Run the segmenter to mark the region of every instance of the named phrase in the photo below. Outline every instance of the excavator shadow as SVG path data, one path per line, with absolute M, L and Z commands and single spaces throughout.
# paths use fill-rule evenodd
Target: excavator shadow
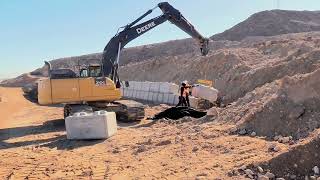
M 0 129 L 0 149 L 8 149 L 22 147 L 28 147 L 32 148 L 36 147 L 41 147 L 56 148 L 61 150 L 65 149 L 69 150 L 74 149 L 85 146 L 90 146 L 99 143 L 103 142 L 105 140 L 92 140 L 88 141 L 78 140 L 76 141 L 67 139 L 65 133 L 65 126 L 64 119 L 55 119 L 47 121 L 41 125 L 30 126 L 10 128 L 4 129 Z

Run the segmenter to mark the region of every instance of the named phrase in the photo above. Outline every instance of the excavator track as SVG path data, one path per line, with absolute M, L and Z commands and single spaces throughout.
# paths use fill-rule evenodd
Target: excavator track
M 141 121 L 145 116 L 145 110 L 144 112 L 145 107 L 143 104 L 132 100 L 119 100 L 111 103 L 107 102 L 90 102 L 86 104 L 66 104 L 64 107 L 64 116 L 65 118 L 78 112 L 84 112 L 91 113 L 95 111 L 104 110 L 111 112 L 115 112 L 117 117 L 117 121 L 128 122 Z

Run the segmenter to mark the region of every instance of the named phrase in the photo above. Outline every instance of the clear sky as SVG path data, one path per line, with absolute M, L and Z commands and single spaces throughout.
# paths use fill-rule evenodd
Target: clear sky
M 0 78 L 6 78 L 15 76 L 23 72 L 27 72 L 43 65 L 43 60 L 50 60 L 58 58 L 81 55 L 90 53 L 101 52 L 109 40 L 116 32 L 119 27 L 131 22 L 161 1 L 155 0 L 49 0 L 0 0 Z M 276 0 L 168 0 L 172 5 L 181 11 L 184 16 L 193 23 L 196 28 L 205 36 L 210 36 L 216 33 L 221 32 L 246 19 L 252 14 L 263 10 L 276 9 L 305 10 L 320 10 L 320 0 L 279 0 L 279 4 Z M 185 33 L 169 23 L 166 23 L 161 26 L 131 42 L 128 46 L 133 46 L 147 44 L 189 37 Z M 160 10 L 156 10 L 149 18 L 160 15 Z

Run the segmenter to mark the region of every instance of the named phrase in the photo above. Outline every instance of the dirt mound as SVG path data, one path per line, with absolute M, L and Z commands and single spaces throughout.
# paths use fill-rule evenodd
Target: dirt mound
M 291 76 L 301 73 L 308 73 L 313 71 L 319 67 L 320 61 L 319 57 L 320 37 L 320 33 L 303 33 L 277 36 L 266 38 L 247 39 L 237 44 L 229 44 L 229 45 L 211 52 L 207 57 L 201 57 L 192 53 L 172 57 L 156 58 L 141 62 L 129 64 L 120 68 L 120 77 L 124 80 L 134 80 L 163 81 L 179 83 L 182 80 L 186 79 L 193 83 L 198 79 L 209 79 L 215 82 L 215 86 L 220 92 L 225 104 L 232 102 L 243 96 L 247 93 L 265 84 L 281 78 L 287 75 Z
M 292 136 L 297 139 L 306 137 L 312 131 L 320 127 L 320 122 L 318 118 L 320 115 L 319 106 L 320 108 L 320 89 L 319 85 L 320 69 L 319 69 L 311 73 L 290 77 L 288 76 L 258 88 L 251 92 L 246 94 L 244 97 L 233 103 L 225 109 L 221 110 L 218 118 L 223 121 L 234 121 L 240 130 L 245 129 L 247 133 L 254 132 L 261 136 L 273 137 L 277 135 L 288 136 Z
M 320 131 L 316 131 L 311 137 L 307 139 L 303 142 L 295 146 L 288 151 L 266 162 L 261 163 L 261 165 L 264 169 L 268 169 L 278 177 L 283 177 L 290 180 L 290 177 L 296 177 L 296 179 L 305 179 L 306 176 L 312 180 L 311 176 L 316 177 L 320 175 L 314 172 L 315 166 L 319 167 L 320 163 L 319 149 L 320 145 Z
M 272 36 L 281 34 L 296 33 L 301 32 L 320 31 L 320 11 L 298 11 L 276 10 L 272 10 L 270 11 L 263 11 L 255 14 L 250 17 L 246 20 L 240 23 L 228 30 L 222 33 L 210 37 L 214 40 L 225 40 L 238 41 L 250 36 Z
M 26 73 L 21 75 L 16 78 L 10 79 L 5 80 L 0 83 L 0 86 L 7 87 L 22 87 L 26 85 L 27 84 L 31 84 L 37 81 L 40 77 L 35 76 L 31 75 L 29 74 L 31 73 Z

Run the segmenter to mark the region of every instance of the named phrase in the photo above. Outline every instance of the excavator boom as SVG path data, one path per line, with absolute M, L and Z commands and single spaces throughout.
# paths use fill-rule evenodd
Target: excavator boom
M 101 110 L 113 111 L 117 113 L 117 119 L 128 121 L 141 120 L 144 116 L 144 106 L 140 103 L 128 100 L 121 100 L 122 95 L 119 87 L 120 83 L 118 72 L 120 53 L 126 44 L 161 24 L 166 21 L 169 21 L 184 31 L 192 37 L 199 43 L 202 55 L 208 54 L 208 46 L 209 40 L 201 35 L 193 26 L 179 11 L 174 8 L 167 2 L 158 3 L 157 7 L 161 9 L 163 14 L 159 16 L 141 23 L 136 24 L 151 13 L 153 9 L 148 11 L 131 23 L 123 27 L 122 31 L 118 32 L 109 42 L 106 46 L 103 53 L 102 66 L 98 65 L 91 65 L 88 67 L 79 67 L 79 75 L 70 69 L 51 69 L 51 65 L 47 61 L 48 71 L 48 77 L 39 81 L 38 86 L 38 102 L 43 105 L 64 103 L 64 116 L 66 117 L 74 114 L 78 112 L 91 112 Z
M 194 27 L 178 10 L 173 7 L 167 2 L 163 2 L 156 5 L 162 10 L 163 14 L 159 16 L 149 20 L 137 25 L 136 24 L 141 20 L 148 15 L 152 13 L 153 9 L 151 9 L 131 23 L 125 26 L 123 30 L 115 35 L 109 42 L 104 49 L 102 63 L 104 76 L 109 76 L 116 84 L 119 82 L 118 71 L 120 53 L 126 44 L 138 37 L 147 32 L 166 21 L 170 21 L 171 23 L 175 25 L 188 34 L 197 41 L 200 47 L 201 53 L 204 56 L 208 54 L 209 48 L 208 49 L 209 40 L 200 34 Z

